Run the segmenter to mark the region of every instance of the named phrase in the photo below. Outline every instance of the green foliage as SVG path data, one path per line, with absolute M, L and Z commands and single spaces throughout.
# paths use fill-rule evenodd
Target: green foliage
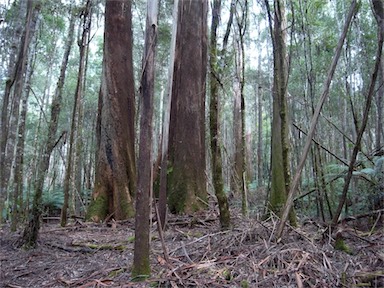
M 64 195 L 62 187 L 58 187 L 50 191 L 44 191 L 43 193 L 42 202 L 44 211 L 48 216 L 50 213 L 54 213 L 61 210 L 62 207 L 64 202 Z

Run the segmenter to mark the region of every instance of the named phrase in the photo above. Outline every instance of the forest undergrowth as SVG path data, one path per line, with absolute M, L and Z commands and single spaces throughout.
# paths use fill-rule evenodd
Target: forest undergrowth
M 58 223 L 45 223 L 41 230 L 38 248 L 28 251 L 17 248 L 15 244 L 21 232 L 12 233 L 7 225 L 3 225 L 0 230 L 1 243 L 0 248 L 0 287 L 187 287 L 384 287 L 384 235 L 382 226 L 371 231 L 366 223 L 352 221 L 339 226 L 337 232 L 330 231 L 327 226 L 314 221 L 303 221 L 299 228 L 287 227 L 283 239 L 277 243 L 272 240 L 271 236 L 277 227 L 277 218 L 272 217 L 264 221 L 241 217 L 240 211 L 232 211 L 233 228 L 227 231 L 220 231 L 217 213 L 213 210 L 191 216 L 170 216 L 168 220 L 168 228 L 164 233 L 163 242 L 158 235 L 155 220 L 152 225 L 151 242 L 151 276 L 142 282 L 135 282 L 130 273 L 133 257 L 134 227 L 133 221 L 115 222 L 96 224 L 73 220 L 66 228 L 60 228 Z M 335 250 L 335 241 L 336 235 L 342 236 L 348 249 Z M 166 248 L 164 253 L 162 241 Z

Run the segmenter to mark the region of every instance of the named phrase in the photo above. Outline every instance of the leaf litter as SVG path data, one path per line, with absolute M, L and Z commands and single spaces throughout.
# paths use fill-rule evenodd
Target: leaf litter
M 141 283 L 131 278 L 130 269 L 133 262 L 134 228 L 134 220 L 99 224 L 76 221 L 61 229 L 58 224 L 44 224 L 40 232 L 38 248 L 28 251 L 16 248 L 15 244 L 21 232 L 10 232 L 8 225 L 3 225 L 0 229 L 0 287 L 188 287 L 376 287 L 384 287 L 384 235 L 382 225 L 369 233 L 360 230 L 349 222 L 338 228 L 338 232 L 350 249 L 349 253 L 335 249 L 335 233 L 313 221 L 307 221 L 298 228 L 287 227 L 283 238 L 276 243 L 271 236 L 277 227 L 277 218 L 271 217 L 264 221 L 242 217 L 237 211 L 232 211 L 233 228 L 224 232 L 219 229 L 218 215 L 214 210 L 190 216 L 170 216 L 168 220 L 168 228 L 161 239 L 158 235 L 155 221 L 151 225 L 151 276 Z

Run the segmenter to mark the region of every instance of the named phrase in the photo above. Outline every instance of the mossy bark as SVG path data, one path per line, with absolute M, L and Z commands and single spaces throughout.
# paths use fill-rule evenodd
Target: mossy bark
M 168 188 L 168 202 L 170 211 L 174 213 L 189 213 L 204 208 L 207 196 L 205 170 L 206 166 L 205 145 L 205 92 L 207 61 L 207 17 L 208 1 L 181 0 L 179 3 L 174 66 L 173 71 L 172 98 L 169 137 L 169 171 L 167 184 Z
M 216 34 L 219 23 L 221 10 L 221 0 L 215 0 L 213 4 L 212 15 L 212 19 L 210 39 L 210 115 L 209 113 L 210 120 L 210 144 L 212 156 L 212 170 L 213 184 L 218 202 L 220 217 L 220 222 L 221 228 L 226 229 L 230 226 L 230 214 L 227 197 L 224 191 L 223 177 L 222 172 L 222 162 L 220 142 L 219 127 L 219 84 L 217 79 L 218 75 L 217 62 L 217 41 Z
M 274 21 L 272 37 L 273 43 L 274 67 L 273 98 L 272 144 L 272 177 L 270 203 L 270 209 L 279 215 L 281 214 L 284 205 L 290 188 L 290 161 L 289 136 L 289 121 L 288 114 L 287 93 L 288 75 L 286 45 L 286 28 L 285 9 L 283 1 L 274 0 Z M 296 216 L 292 207 L 289 218 L 292 225 L 296 225 Z

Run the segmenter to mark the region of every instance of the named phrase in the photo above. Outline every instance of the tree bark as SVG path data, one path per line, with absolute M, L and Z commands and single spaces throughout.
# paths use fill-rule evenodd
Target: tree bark
M 176 41 L 177 33 L 177 22 L 179 4 L 179 0 L 175 0 L 173 10 L 173 25 L 171 45 L 170 52 L 170 60 L 168 76 L 167 90 L 168 96 L 166 104 L 166 108 L 164 112 L 164 116 L 162 132 L 161 153 L 161 163 L 160 178 L 159 201 L 159 221 L 162 228 L 164 230 L 166 226 L 167 204 L 167 181 L 168 159 L 169 134 L 170 120 L 171 111 L 172 95 L 172 88 L 173 78 L 175 59 Z
M 155 49 L 157 38 L 157 24 L 158 0 L 147 1 L 146 34 L 142 69 L 141 88 L 142 105 L 140 123 L 140 140 L 137 189 L 136 194 L 135 236 L 134 251 L 134 256 L 132 274 L 135 277 L 146 278 L 150 273 L 149 255 L 150 247 L 149 243 L 150 237 L 150 197 L 152 190 L 153 181 L 152 174 L 152 129 L 155 70 Z
M 286 201 L 290 185 L 290 160 L 289 137 L 288 105 L 287 101 L 288 69 L 286 46 L 286 21 L 284 1 L 274 0 L 274 11 L 273 26 L 270 21 L 271 36 L 272 35 L 274 67 L 273 94 L 272 140 L 271 161 L 272 178 L 271 187 L 271 191 L 269 205 L 269 209 L 281 216 L 283 206 Z M 296 224 L 296 218 L 293 210 L 290 211 L 290 220 L 293 226 Z M 267 10 L 270 16 L 270 11 L 268 1 L 266 1 Z
M 205 89 L 207 62 L 207 14 L 208 6 L 206 0 L 197 1 L 193 0 L 180 0 L 179 4 L 175 56 L 170 125 L 169 152 L 168 198 L 170 211 L 174 213 L 189 213 L 205 207 L 207 195 L 205 171 L 206 166 L 205 147 Z
M 106 1 L 105 15 L 104 52 L 101 91 L 99 96 L 98 135 L 97 157 L 95 183 L 92 200 L 87 213 L 87 218 L 96 222 L 104 220 L 109 215 L 118 220 L 126 219 L 134 215 L 133 197 L 136 189 L 135 146 L 135 98 L 132 53 L 132 28 L 131 0 L 126 0 L 120 1 Z
M 0 158 L 0 222 L 2 222 L 3 206 L 6 199 L 6 193 L 13 163 L 15 155 L 15 149 L 17 134 L 17 130 L 19 118 L 19 114 L 20 102 L 22 98 L 25 83 L 26 71 L 29 55 L 29 46 L 34 36 L 39 14 L 40 14 L 41 5 L 41 1 L 28 1 L 27 6 L 27 11 L 25 25 L 16 62 L 10 79 L 7 80 L 4 95 L 1 120 Z M 11 117 L 8 116 L 8 111 L 11 111 Z M 13 87 L 13 97 L 11 97 L 12 89 Z M 12 107 L 8 107 L 10 103 Z M 8 102 L 12 99 L 11 103 Z
M 221 8 L 221 0 L 214 0 L 212 11 L 212 18 L 210 38 L 210 106 L 210 143 L 212 158 L 212 170 L 213 184 L 218 203 L 220 215 L 220 224 L 222 229 L 227 229 L 230 225 L 230 213 L 228 205 L 228 201 L 224 189 L 222 170 L 222 163 L 220 137 L 220 129 L 219 125 L 220 121 L 219 106 L 219 89 L 217 59 L 217 30 L 220 22 Z
M 33 49 L 30 54 L 31 54 L 27 67 L 26 72 L 26 81 L 24 94 L 22 100 L 22 109 L 20 113 L 20 119 L 17 132 L 17 141 L 15 154 L 14 167 L 13 178 L 14 182 L 13 197 L 11 220 L 11 231 L 16 231 L 17 226 L 19 223 L 21 214 L 20 213 L 23 209 L 23 198 L 24 176 L 23 174 L 24 170 L 24 158 L 25 136 L 26 124 L 27 116 L 28 102 L 30 91 L 30 83 L 33 72 L 33 64 L 35 57 L 35 52 Z

